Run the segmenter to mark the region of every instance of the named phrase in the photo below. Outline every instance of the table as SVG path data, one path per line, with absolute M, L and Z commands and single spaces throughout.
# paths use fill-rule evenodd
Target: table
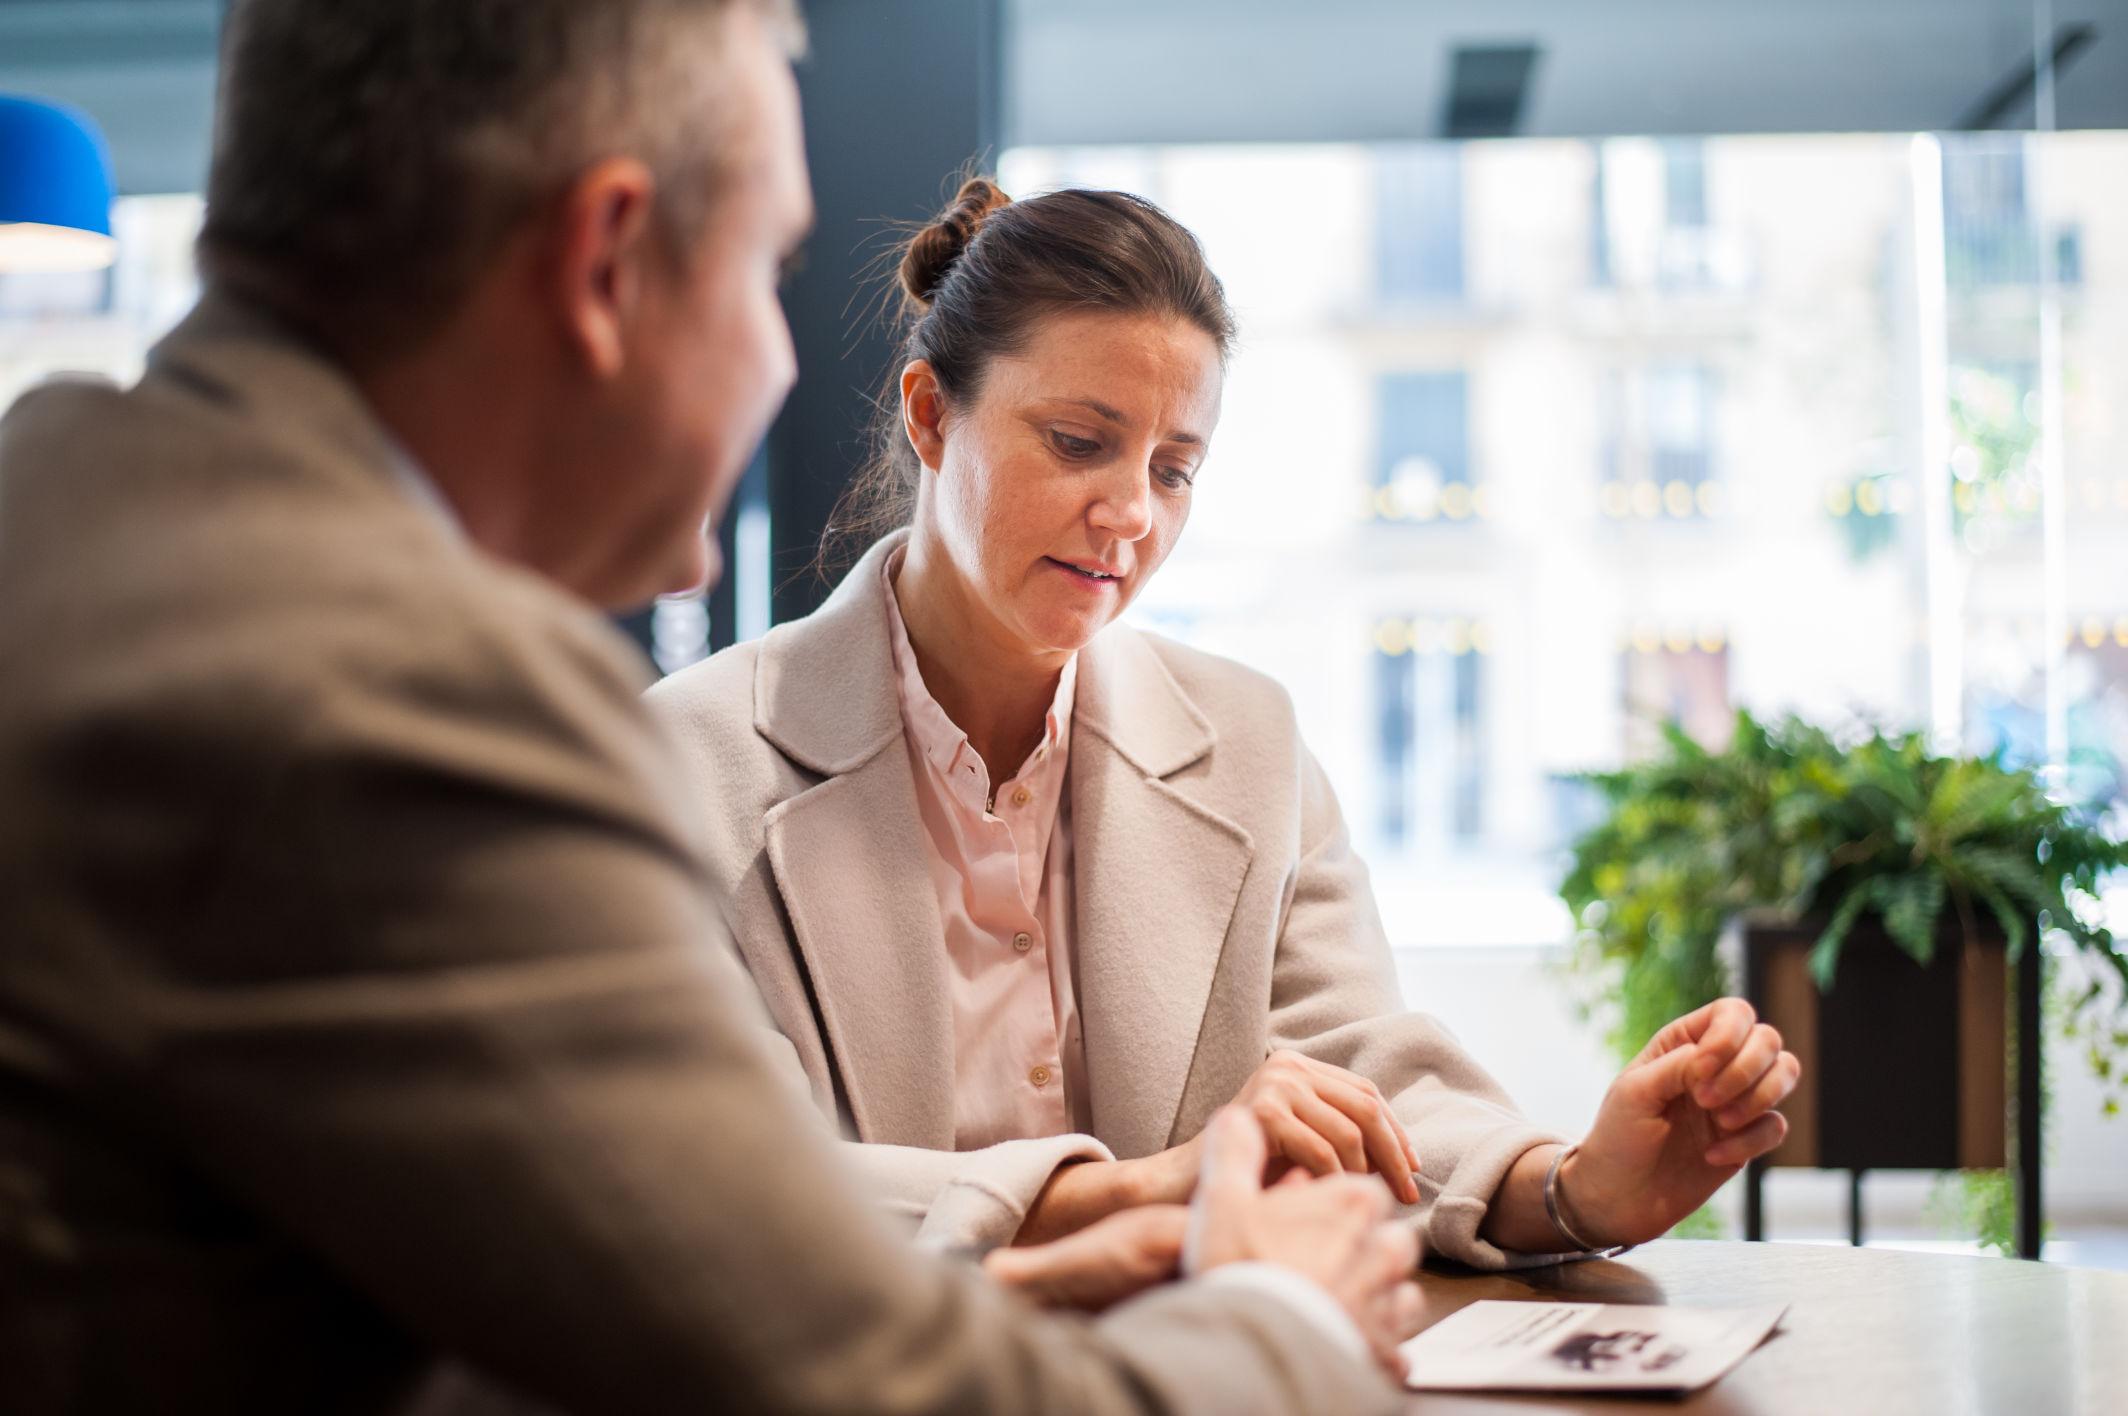
M 1660 1410 L 1673 1416 L 1862 1413 L 2013 1413 L 2017 1416 L 2128 1414 L 2128 1275 L 2017 1260 L 1795 1244 L 1663 1240 L 1619 1258 L 1502 1274 L 1421 1273 L 1426 1326 L 1479 1299 L 1588 1301 L 1705 1306 L 1790 1305 L 1780 1331 L 1719 1382 L 1684 1400 L 1413 1393 L 1407 1410 L 1415 1416 L 1459 1416 L 1510 1411 L 1579 1411 L 1605 1416 Z

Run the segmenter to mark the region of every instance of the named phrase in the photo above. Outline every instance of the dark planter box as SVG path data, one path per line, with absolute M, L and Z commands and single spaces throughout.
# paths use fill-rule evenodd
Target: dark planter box
M 1859 920 L 1846 942 L 1830 990 L 1820 994 L 1806 965 L 1822 925 L 1746 922 L 1743 940 L 1748 994 L 1803 1064 L 1802 1083 L 1782 1109 L 1791 1124 L 1788 1138 L 1767 1160 L 1772 1165 L 1858 1170 L 2000 1168 L 2007 1164 L 2006 1125 L 2010 1087 L 2007 950 L 1999 932 L 1967 940 L 1955 918 L 1946 916 L 1933 961 L 1925 968 L 1895 946 L 1874 916 Z
M 1807 965 L 1823 925 L 1746 919 L 1743 938 L 1746 995 L 1804 1065 L 1801 1083 L 1782 1108 L 1790 1130 L 1781 1147 L 1747 1168 L 1744 1214 L 1746 1239 L 1761 1239 L 1766 1226 L 1761 1182 L 1767 1165 L 1849 1170 L 1850 1238 L 1863 1242 L 1861 1175 L 1871 1169 L 2011 1169 L 2016 1191 L 2016 1249 L 2021 1258 L 2039 1258 L 2042 1242 L 2040 1104 L 2041 950 L 2029 943 L 2012 966 L 2001 934 L 1991 930 L 1968 940 L 1955 917 L 1947 917 L 1930 964 L 1922 967 L 1892 944 L 1877 918 L 1859 920 L 1843 949 L 1830 990 L 1818 991 Z

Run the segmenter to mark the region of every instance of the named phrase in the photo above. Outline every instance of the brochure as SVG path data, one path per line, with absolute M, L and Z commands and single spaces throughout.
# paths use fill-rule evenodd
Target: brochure
M 1751 1353 L 1774 1329 L 1787 1309 L 1783 1305 L 1720 1309 L 1530 1301 L 1484 1300 L 1468 1305 L 1405 1343 L 1401 1349 L 1409 1364 L 1408 1387 L 1419 1390 L 1690 1392 L 1713 1382 Z

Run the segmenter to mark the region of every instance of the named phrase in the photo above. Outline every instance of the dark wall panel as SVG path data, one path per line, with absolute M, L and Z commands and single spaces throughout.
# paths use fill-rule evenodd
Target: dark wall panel
M 814 0 L 806 6 L 812 52 L 799 68 L 819 225 L 785 297 L 800 362 L 798 383 L 769 440 L 775 620 L 806 614 L 830 588 L 809 569 L 830 510 L 862 458 L 869 399 L 882 385 L 892 350 L 863 279 L 894 223 L 925 218 L 937 209 L 962 163 L 993 154 L 996 138 L 997 0 Z

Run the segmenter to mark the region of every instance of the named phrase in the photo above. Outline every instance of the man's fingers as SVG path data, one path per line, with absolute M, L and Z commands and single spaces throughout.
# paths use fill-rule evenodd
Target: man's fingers
M 1416 1235 L 1409 1225 L 1392 1222 L 1378 1225 L 1368 1236 L 1350 1276 L 1357 1317 L 1379 1362 L 1400 1381 L 1406 1369 L 1399 1349 L 1407 1329 L 1405 1318 L 1406 1303 L 1398 1297 L 1401 1289 L 1414 1286 L 1409 1279 L 1416 1266 L 1418 1251 Z
M 1702 1082 L 1695 1088 L 1694 1098 L 1701 1106 L 1710 1110 L 1726 1106 L 1749 1090 L 1773 1064 L 1782 1051 L 1782 1039 L 1776 1030 L 1765 1024 L 1758 1024 L 1750 1029 L 1733 1059 L 1710 1080 Z
M 1724 1131 L 1734 1131 L 1776 1106 L 1792 1092 L 1800 1076 L 1800 1063 L 1794 1054 L 1782 1050 L 1744 1094 L 1732 1100 L 1715 1113 L 1715 1121 Z
M 1416 1270 L 1419 1258 L 1419 1242 L 1414 1226 L 1409 1223 L 1391 1220 L 1377 1225 L 1368 1238 L 1356 1267 L 1356 1277 L 1368 1292 L 1387 1289 L 1397 1282 L 1410 1276 Z
M 1229 1105 L 1216 1111 L 1205 1129 L 1200 1186 L 1260 1189 L 1268 1152 L 1268 1143 L 1263 1129 L 1254 1117 L 1243 1108 Z
M 1777 1147 L 1786 1136 L 1788 1123 L 1780 1112 L 1767 1112 L 1742 1130 L 1719 1141 L 1705 1152 L 1704 1158 L 1707 1164 L 1719 1168 L 1739 1167 Z
M 1420 1330 L 1425 1316 L 1426 1308 L 1422 1290 L 1415 1281 L 1407 1279 L 1397 1285 L 1391 1296 L 1391 1322 L 1400 1341 L 1408 1340 Z

